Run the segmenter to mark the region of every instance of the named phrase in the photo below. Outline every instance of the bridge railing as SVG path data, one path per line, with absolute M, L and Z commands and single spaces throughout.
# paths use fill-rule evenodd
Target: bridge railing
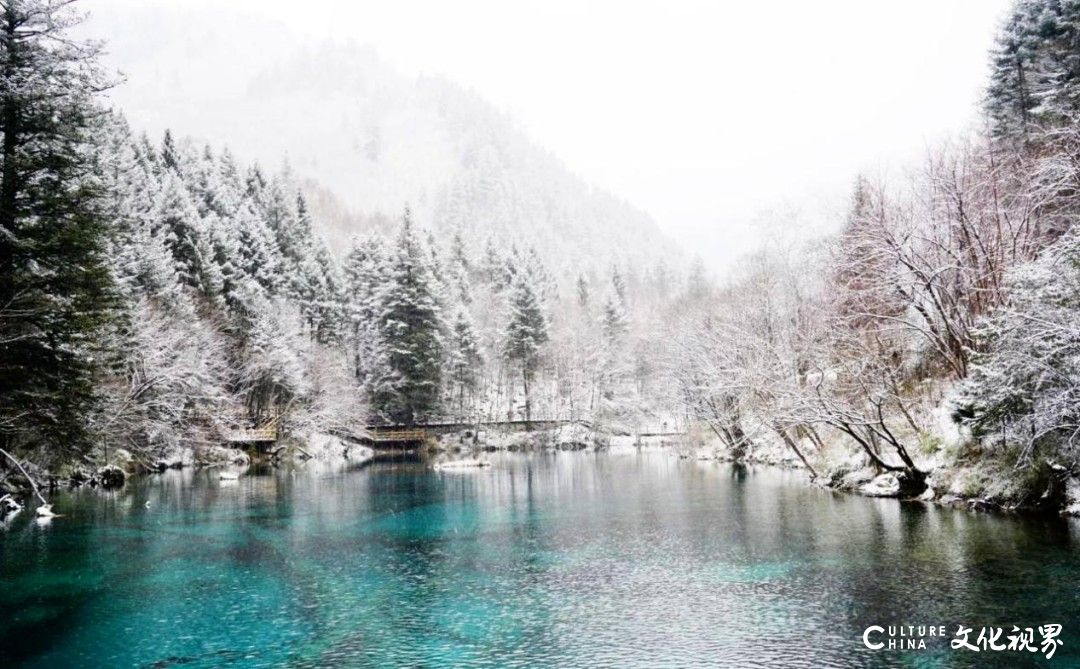
M 424 441 L 428 438 L 428 432 L 423 429 L 417 429 L 400 429 L 378 430 L 369 431 L 370 439 L 376 442 L 401 442 Z

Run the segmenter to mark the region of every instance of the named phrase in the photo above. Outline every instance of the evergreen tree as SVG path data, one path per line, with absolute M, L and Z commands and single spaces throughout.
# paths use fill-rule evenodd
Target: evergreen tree
M 498 249 L 494 239 L 489 237 L 486 241 L 480 265 L 480 271 L 483 278 L 496 291 L 500 291 L 505 285 L 505 261 Z
M 314 320 L 317 324 L 314 334 L 317 340 L 324 344 L 342 342 L 346 331 L 345 282 L 338 264 L 334 260 L 325 245 L 320 244 L 316 252 L 315 261 L 320 279 L 317 296 L 313 306 L 317 314 Z
M 258 211 L 249 206 L 243 206 L 234 214 L 233 227 L 238 238 L 238 246 L 240 250 L 240 256 L 237 263 L 246 276 L 253 280 L 269 295 L 277 295 L 283 278 L 281 253 L 273 234 Z
M 459 309 L 452 325 L 449 370 L 449 381 L 457 396 L 457 407 L 459 412 L 464 413 L 466 401 L 476 390 L 479 383 L 483 359 L 471 320 L 466 310 Z
M 161 150 L 161 162 L 164 168 L 173 172 L 179 175 L 180 171 L 180 159 L 171 130 L 166 129 L 163 138 Z
M 198 290 L 202 289 L 199 278 L 203 271 L 202 265 L 209 259 L 201 257 L 202 242 L 201 237 L 202 221 L 180 177 L 171 173 L 167 173 L 155 208 L 155 232 L 162 236 L 172 256 L 176 273 L 185 285 Z
M 991 74 L 985 102 L 992 133 L 997 137 L 1032 140 L 1032 126 L 1074 121 L 1080 109 L 1080 4 L 1072 0 L 1017 0 L 999 36 L 991 57 Z
M 109 230 L 103 211 L 104 204 L 94 142 L 104 119 L 95 99 L 106 83 L 97 64 L 98 45 L 74 39 L 68 32 L 79 20 L 70 4 L 40 0 L 11 0 L 0 4 L 0 194 L 0 438 L 6 446 L 42 441 L 59 448 L 87 445 L 86 418 L 94 403 L 95 346 L 113 311 L 112 286 L 103 255 Z
M 368 389 L 369 394 L 376 395 L 372 385 L 376 379 L 387 379 L 388 370 L 383 368 L 385 361 L 384 349 L 379 321 L 382 279 L 387 272 L 387 258 L 379 238 L 372 237 L 362 242 L 354 241 L 344 265 L 345 309 L 354 374 L 361 385 Z
M 590 294 L 588 282 L 584 275 L 579 275 L 576 284 L 576 291 L 578 304 L 583 309 L 588 309 L 590 302 Z
M 1080 236 L 1076 228 L 1051 245 L 1036 261 L 1013 268 L 1009 276 L 1011 300 L 982 321 L 976 333 L 980 352 L 973 357 L 971 374 L 964 382 L 953 404 L 957 419 L 970 426 L 985 450 L 1012 448 L 1018 466 L 1031 465 L 1038 451 L 1038 460 L 1069 461 L 1076 457 L 1075 440 L 1080 419 L 1080 292 Z
M 627 303 L 627 290 L 626 281 L 616 266 L 612 266 L 611 277 L 612 288 L 616 297 L 622 306 L 625 307 Z
M 686 284 L 687 297 L 695 301 L 704 299 L 708 297 L 710 293 L 710 284 L 704 263 L 700 257 L 695 256 L 691 264 L 687 278 L 687 286 Z
M 456 231 L 452 237 L 451 248 L 451 260 L 468 276 L 472 270 L 468 256 L 465 243 L 461 235 L 460 231 Z
M 504 348 L 504 355 L 511 364 L 517 365 L 521 371 L 525 401 L 525 413 L 526 421 L 531 420 L 531 394 L 530 385 L 539 366 L 543 347 L 549 339 L 546 319 L 538 296 L 525 277 L 520 277 L 515 281 L 510 298 L 510 317 L 506 332 Z
M 410 214 L 406 208 L 403 224 L 391 262 L 385 288 L 381 293 L 379 323 L 389 369 L 397 383 L 373 397 L 374 406 L 392 421 L 403 424 L 412 424 L 437 410 L 442 377 L 441 363 L 443 346 L 440 333 L 441 317 L 433 283 L 423 249 L 414 232 Z
M 608 298 L 605 302 L 603 310 L 602 323 L 605 340 L 609 347 L 616 348 L 621 344 L 628 331 L 628 320 L 621 302 L 617 295 Z

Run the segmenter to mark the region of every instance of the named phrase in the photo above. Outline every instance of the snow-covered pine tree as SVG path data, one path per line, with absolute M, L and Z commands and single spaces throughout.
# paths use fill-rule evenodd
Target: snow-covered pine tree
M 293 402 L 306 396 L 310 391 L 305 361 L 311 358 L 309 342 L 301 333 L 299 311 L 295 305 L 281 299 L 261 304 L 258 308 L 245 338 L 245 348 L 239 375 L 239 389 L 250 419 L 256 425 L 278 417 L 287 410 Z
M 603 306 L 601 316 L 602 345 L 599 351 L 598 367 L 599 385 L 602 399 L 610 398 L 626 376 L 629 370 L 626 342 L 629 328 L 628 318 L 622 301 L 614 291 L 607 298 Z
M 288 278 L 283 276 L 282 255 L 274 235 L 267 224 L 264 211 L 251 204 L 247 206 L 241 206 L 234 215 L 233 225 L 237 235 L 241 254 L 239 264 L 243 272 L 265 290 L 268 295 L 278 296 L 282 283 Z
M 179 308 L 186 300 L 179 288 L 179 282 L 173 261 L 162 234 L 155 234 L 155 195 L 161 188 L 152 166 L 153 158 L 145 153 L 147 144 L 133 137 L 126 120 L 120 114 L 111 114 L 106 117 L 102 130 L 103 145 L 101 150 L 105 214 L 113 221 L 113 233 L 109 238 L 108 260 L 120 297 L 125 303 L 133 304 L 140 292 L 170 307 Z
M 163 138 L 160 155 L 160 161 L 162 169 L 172 171 L 179 176 L 181 173 L 181 162 L 179 154 L 174 138 L 170 129 L 166 129 Z
M 611 271 L 611 282 L 615 297 L 624 309 L 627 304 L 627 287 L 626 282 L 622 274 L 619 270 L 617 266 L 613 265 Z
M 455 232 L 452 238 L 449 259 L 449 266 L 447 270 L 447 281 L 449 285 L 452 300 L 466 306 L 471 304 L 473 299 L 471 284 L 473 271 L 464 240 L 459 232 Z
M 621 346 L 628 331 L 628 319 L 621 300 L 617 294 L 612 294 L 604 303 L 602 318 L 602 328 L 606 344 L 613 349 Z
M 385 348 L 379 321 L 382 279 L 388 272 L 388 261 L 387 254 L 380 239 L 374 236 L 362 241 L 354 240 L 352 248 L 344 262 L 345 301 L 344 306 L 348 333 L 347 337 L 353 371 L 356 379 L 372 396 L 390 389 L 375 389 L 375 380 L 386 379 L 390 371 L 386 366 Z
M 102 329 L 113 316 L 113 288 L 103 255 L 110 226 L 105 217 L 95 139 L 104 119 L 96 98 L 107 83 L 97 63 L 99 47 L 70 34 L 81 18 L 70 4 L 36 0 L 11 0 L 0 4 L 0 176 L 0 443 L 12 447 L 32 442 L 49 444 L 50 456 L 83 448 L 89 443 L 85 420 L 95 401 L 96 349 Z
M 379 328 L 386 351 L 386 358 L 390 372 L 395 380 L 394 386 L 381 388 L 372 399 L 375 409 L 395 423 L 410 425 L 436 412 L 438 408 L 442 377 L 442 359 L 441 314 L 425 252 L 414 231 L 410 211 L 406 209 L 401 230 L 388 267 L 388 275 L 380 295 Z
M 531 384 L 540 365 L 543 349 L 549 338 L 547 322 L 542 305 L 536 291 L 525 275 L 519 275 L 513 284 L 509 300 L 509 321 L 506 329 L 503 352 L 506 359 L 520 370 L 525 398 L 525 421 L 531 420 L 532 399 Z
M 325 244 L 319 243 L 316 248 L 314 261 L 319 281 L 313 307 L 316 315 L 313 320 L 315 324 L 314 336 L 320 343 L 327 344 L 333 343 L 340 344 L 344 342 L 347 321 L 345 301 L 345 281 L 338 263 L 334 260 Z
M 471 318 L 465 308 L 459 308 L 451 328 L 449 352 L 448 382 L 452 400 L 460 418 L 467 416 L 467 407 L 478 387 L 482 372 L 483 358 Z
M 1076 48 L 1080 40 L 1080 3 L 1057 0 L 1018 0 L 997 39 L 997 43 L 991 55 L 991 74 L 986 93 L 985 106 L 993 134 L 998 137 L 1026 140 L 1034 139 L 1031 133 L 1035 126 L 1073 121 L 1080 112 L 1080 51 Z
M 490 285 L 494 291 L 499 292 L 505 287 L 506 271 L 506 262 L 494 239 L 489 237 L 486 241 L 480 263 L 479 270 L 484 281 Z
M 589 283 L 585 276 L 582 274 L 578 276 L 576 284 L 576 293 L 578 305 L 584 310 L 588 310 L 590 303 L 590 294 Z
M 161 237 L 172 255 L 175 272 L 185 286 L 206 295 L 211 287 L 203 285 L 202 278 L 213 273 L 205 267 L 213 259 L 205 256 L 207 244 L 201 218 L 180 176 L 168 170 L 164 174 L 154 211 L 154 234 Z
M 1008 276 L 1012 299 L 985 319 L 976 334 L 981 352 L 974 356 L 969 377 L 962 383 L 955 405 L 956 417 L 971 427 L 985 450 L 1010 453 L 1019 467 L 1062 459 L 1067 463 L 1075 463 L 1080 457 L 1075 445 L 1080 429 L 1080 256 L 1080 234 L 1074 229 L 1045 250 L 1037 260 L 1013 269 Z

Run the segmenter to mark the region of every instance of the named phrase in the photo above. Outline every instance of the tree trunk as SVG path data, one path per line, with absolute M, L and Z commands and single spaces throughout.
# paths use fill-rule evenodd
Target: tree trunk
M 531 403 L 529 383 L 529 375 L 527 367 L 523 366 L 523 382 L 525 398 L 525 416 L 526 428 L 528 431 L 531 420 Z
M 803 455 L 795 442 L 788 433 L 787 430 L 779 426 L 774 426 L 773 428 L 779 435 L 785 443 L 799 458 L 810 473 L 813 478 L 817 478 L 818 474 Z
M 12 455 L 5 450 L 0 449 L 0 453 L 8 458 L 18 468 L 30 485 L 35 495 L 38 497 L 42 504 L 47 504 L 47 501 L 40 492 L 36 482 L 26 471 L 18 460 Z

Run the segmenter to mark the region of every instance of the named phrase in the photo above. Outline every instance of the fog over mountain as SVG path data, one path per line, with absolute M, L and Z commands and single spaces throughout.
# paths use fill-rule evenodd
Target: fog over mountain
M 419 224 L 436 230 L 461 231 L 466 240 L 479 246 L 492 236 L 498 244 L 534 245 L 556 272 L 584 263 L 589 268 L 670 260 L 682 254 L 647 214 L 616 197 L 585 183 L 557 158 L 534 143 L 514 121 L 477 94 L 442 78 L 404 76 L 385 63 L 373 49 L 351 43 L 304 44 L 283 25 L 235 13 L 208 25 L 198 13 L 178 9 L 99 7 L 86 29 L 123 36 L 110 41 L 109 62 L 124 74 L 126 82 L 111 95 L 135 126 L 155 134 L 169 127 L 178 135 L 232 147 L 237 154 L 276 168 L 285 159 L 299 178 L 310 180 L 313 206 L 331 244 L 341 251 L 351 236 L 373 228 L 392 228 L 407 203 Z M 278 44 L 274 53 L 265 53 L 257 45 Z M 248 39 L 234 39 L 241 27 Z

